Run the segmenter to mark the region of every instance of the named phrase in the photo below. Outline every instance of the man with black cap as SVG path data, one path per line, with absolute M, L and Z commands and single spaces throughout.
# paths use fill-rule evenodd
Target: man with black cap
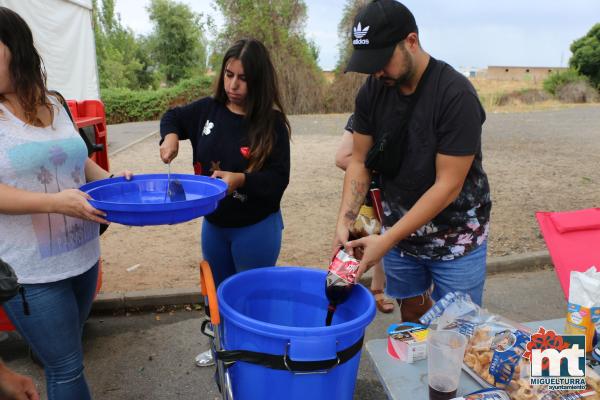
M 447 64 L 432 57 L 421 48 L 417 26 L 411 11 L 395 0 L 375 0 L 360 10 L 354 21 L 352 34 L 353 52 L 346 70 L 370 75 L 357 95 L 354 116 L 354 144 L 351 161 L 346 171 L 342 199 L 333 247 L 343 246 L 351 252 L 360 247 L 363 253 L 359 269 L 359 275 L 383 258 L 387 282 L 386 293 L 399 301 L 403 321 L 415 321 L 439 298 L 451 291 L 467 292 L 477 304 L 481 304 L 485 276 L 487 241 L 491 203 L 487 177 L 482 167 L 481 135 L 485 114 L 473 87 L 467 79 Z M 371 171 L 377 171 L 381 178 L 385 233 L 348 242 L 348 230 L 368 190 Z

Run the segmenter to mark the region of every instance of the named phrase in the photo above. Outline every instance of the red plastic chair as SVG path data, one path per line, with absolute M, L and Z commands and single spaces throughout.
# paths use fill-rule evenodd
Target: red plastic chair
M 87 138 L 91 143 L 86 143 L 89 152 L 91 153 L 90 158 L 105 170 L 109 170 L 108 148 L 107 137 L 106 119 L 104 106 L 102 102 L 98 100 L 86 100 L 79 102 L 72 100 L 68 100 L 67 103 L 68 104 L 75 123 L 80 130 L 84 129 L 88 127 L 93 127 L 94 134 L 94 138 Z

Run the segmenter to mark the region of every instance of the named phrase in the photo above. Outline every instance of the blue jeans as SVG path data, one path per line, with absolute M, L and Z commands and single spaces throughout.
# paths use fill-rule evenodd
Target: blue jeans
M 467 255 L 451 260 L 444 261 L 440 260 L 426 260 L 403 254 L 394 248 L 384 256 L 383 262 L 386 279 L 386 294 L 391 297 L 399 299 L 404 299 L 417 296 L 429 290 L 433 282 L 434 288 L 432 295 L 433 300 L 438 300 L 448 292 L 457 291 L 468 293 L 473 301 L 478 304 L 482 304 L 483 289 L 486 275 L 487 241 Z
M 97 283 L 98 271 L 98 263 L 89 270 L 81 275 L 55 282 L 40 284 L 24 284 L 25 296 L 31 315 L 25 315 L 21 295 L 16 296 L 4 304 L 4 308 L 9 318 L 43 364 L 46 378 L 48 400 L 89 400 L 91 396 L 83 371 L 82 330 L 91 309 Z
M 203 257 L 211 267 L 216 287 L 227 278 L 239 272 L 260 267 L 275 266 L 281 247 L 283 224 L 281 212 L 277 211 L 255 224 L 248 226 L 236 228 L 224 228 L 216 226 L 204 219 L 203 223 L 201 240 Z

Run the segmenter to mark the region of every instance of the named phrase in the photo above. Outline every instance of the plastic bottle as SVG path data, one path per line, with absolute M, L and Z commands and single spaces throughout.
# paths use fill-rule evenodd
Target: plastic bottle
M 346 301 L 352 290 L 356 281 L 356 273 L 358 269 L 359 261 L 340 249 L 330 264 L 325 284 L 325 293 L 329 302 L 326 319 L 326 326 L 330 326 L 332 321 L 333 315 L 338 305 Z

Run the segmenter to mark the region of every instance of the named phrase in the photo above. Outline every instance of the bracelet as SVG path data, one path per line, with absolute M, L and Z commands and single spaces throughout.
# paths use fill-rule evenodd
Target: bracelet
M 109 179 L 114 177 L 114 174 L 112 174 L 108 177 Z

